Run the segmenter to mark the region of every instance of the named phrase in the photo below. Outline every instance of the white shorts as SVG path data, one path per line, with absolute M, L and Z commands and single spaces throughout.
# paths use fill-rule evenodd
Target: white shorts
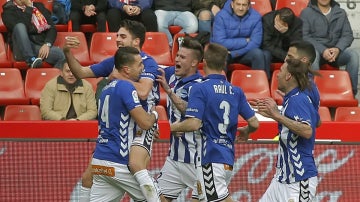
M 213 163 L 205 165 L 202 166 L 203 174 L 204 185 L 205 189 L 206 201 L 221 201 L 225 199 L 229 196 L 228 186 L 230 182 L 232 174 L 232 171 L 233 167 L 226 164 Z
M 271 202 L 275 201 L 280 202 L 292 202 L 307 201 L 311 201 L 315 199 L 316 189 L 318 184 L 318 180 L 317 177 L 311 177 L 309 179 L 294 183 L 288 184 L 278 182 L 276 178 L 273 178 L 269 186 L 259 202 Z
M 90 202 L 119 201 L 124 196 L 125 192 L 135 201 L 147 201 L 140 190 L 140 186 L 134 177 L 130 172 L 127 166 L 128 165 L 124 165 L 104 160 L 93 158 L 92 162 L 93 184 L 91 188 Z
M 177 199 L 181 192 L 188 187 L 193 190 L 192 194 L 192 198 L 197 199 L 197 191 L 196 186 L 197 182 L 195 166 L 194 164 L 179 162 L 173 160 L 169 157 L 167 157 L 164 165 L 160 172 L 160 173 L 157 179 L 158 183 L 163 195 L 167 198 L 173 199 Z
M 159 129 L 158 128 L 157 121 L 152 127 L 151 129 L 147 130 L 139 130 L 138 133 L 141 133 L 135 136 L 132 142 L 132 146 L 134 145 L 142 147 L 147 150 L 148 153 L 151 158 L 152 147 L 154 136 L 155 131 Z

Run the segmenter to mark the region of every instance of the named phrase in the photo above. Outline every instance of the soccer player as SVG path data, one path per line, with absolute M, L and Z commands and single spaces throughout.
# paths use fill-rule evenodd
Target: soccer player
M 258 128 L 259 124 L 254 111 L 247 101 L 243 91 L 239 88 L 230 84 L 222 74 L 222 70 L 225 68 L 228 51 L 225 47 L 217 44 L 209 44 L 204 55 L 204 69 L 206 76 L 201 83 L 195 84 L 191 87 L 188 105 L 186 111 L 186 119 L 180 122 L 171 124 L 171 132 L 176 133 L 194 131 L 200 129 L 202 138 L 202 152 L 201 159 L 203 179 L 205 186 L 205 191 L 206 201 L 232 201 L 229 191 L 227 187 L 230 182 L 234 160 L 234 144 L 237 130 L 238 119 L 238 115 L 242 115 L 249 125 L 238 128 L 240 132 L 239 139 L 243 141 L 247 140 L 250 133 L 254 132 Z
M 268 202 L 276 201 L 281 202 L 296 201 L 310 201 L 314 199 L 318 182 L 317 177 L 318 172 L 315 163 L 313 154 L 315 141 L 316 127 L 319 121 L 318 112 L 308 94 L 304 92 L 307 89 L 311 89 L 311 79 L 308 77 L 314 73 L 308 66 L 308 64 L 296 59 L 287 59 L 285 64 L 283 64 L 277 77 L 278 81 L 278 89 L 285 93 L 282 109 L 279 112 L 276 102 L 271 98 L 267 98 L 259 99 L 251 103 L 255 107 L 258 109 L 258 113 L 266 117 L 271 118 L 278 122 L 279 134 L 278 159 L 276 166 L 276 173 L 270 185 L 260 200 L 260 202 Z
M 158 80 L 168 95 L 168 104 L 167 108 L 170 124 L 180 120 L 184 120 L 185 116 L 185 112 L 188 102 L 189 91 L 190 91 L 192 85 L 201 81 L 202 76 L 197 72 L 199 62 L 201 62 L 203 57 L 203 47 L 198 41 L 189 37 L 185 37 L 175 59 L 175 66 L 165 68 L 164 70 L 160 69 L 162 76 L 158 76 Z M 170 143 L 169 152 L 164 165 L 157 180 L 163 194 L 169 202 L 170 201 L 177 199 L 181 192 L 188 187 L 192 189 L 192 200 L 196 202 L 198 198 L 197 183 L 197 179 L 195 165 L 198 156 L 197 151 L 198 145 L 201 141 L 200 136 L 196 135 L 197 131 L 189 131 L 191 132 L 186 132 L 179 136 L 170 135 Z
M 137 126 L 144 130 L 149 130 L 156 124 L 158 116 L 157 112 L 152 107 L 151 113 L 147 113 L 143 108 L 132 81 L 136 81 L 139 79 L 144 67 L 139 51 L 133 47 L 120 47 L 115 54 L 115 68 L 112 75 L 114 79 L 109 84 L 105 86 L 100 96 L 98 104 L 98 115 L 99 133 L 92 161 L 93 179 L 90 201 L 119 201 L 126 192 L 136 201 L 160 201 L 142 193 L 142 188 L 138 181 L 130 171 L 128 167 L 129 163 L 130 149 L 133 140 L 137 134 Z
M 130 46 L 139 49 L 144 65 L 144 71 L 141 75 L 140 79 L 136 82 L 131 81 L 135 87 L 144 108 L 147 111 L 153 106 L 157 104 L 159 99 L 159 85 L 155 80 L 158 73 L 158 65 L 152 57 L 141 51 L 141 48 L 144 43 L 146 31 L 144 25 L 137 21 L 123 20 L 117 34 L 116 42 L 118 47 Z M 153 140 L 152 134 L 143 131 L 141 136 L 137 136 L 134 139 L 130 154 L 129 165 L 131 171 L 139 182 L 145 194 L 149 188 L 152 194 L 156 188 L 153 181 L 146 168 L 150 161 L 152 144 Z M 79 41 L 75 38 L 68 38 L 63 49 L 71 71 L 79 78 L 96 77 L 106 77 L 110 75 L 114 66 L 114 57 L 108 58 L 97 64 L 86 67 L 81 66 L 74 56 L 73 56 L 69 48 L 75 48 L 79 46 Z M 89 165 L 83 175 L 81 192 L 80 197 L 80 201 L 88 201 L 88 198 L 92 181 L 91 167 Z M 144 140 L 147 139 L 152 140 L 148 142 Z

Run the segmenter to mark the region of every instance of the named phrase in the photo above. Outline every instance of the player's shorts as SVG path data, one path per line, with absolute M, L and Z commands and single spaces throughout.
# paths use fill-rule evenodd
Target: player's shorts
M 113 201 L 119 201 L 124 196 L 125 192 L 135 201 L 147 201 L 140 190 L 140 186 L 134 177 L 130 172 L 127 166 L 109 161 L 93 158 L 92 162 L 93 184 L 91 190 L 90 201 L 94 202 Z
M 189 188 L 193 190 L 192 194 L 192 198 L 197 199 L 196 178 L 196 172 L 194 164 L 185 163 L 172 160 L 170 157 L 167 157 L 164 165 L 160 172 L 160 174 L 157 179 L 158 183 L 163 195 L 167 198 L 174 199 L 178 198 L 178 197 L 182 191 L 189 187 Z
M 269 186 L 259 202 L 271 202 L 275 201 L 280 202 L 294 202 L 307 201 L 311 201 L 315 199 L 316 189 L 318 184 L 318 180 L 316 176 L 302 181 L 289 184 L 283 183 L 278 182 L 276 178 L 273 178 Z
M 152 147 L 154 136 L 155 131 L 158 130 L 158 126 L 157 121 L 152 127 L 151 129 L 147 130 L 141 130 L 137 131 L 141 134 L 136 135 L 133 140 L 132 142 L 132 146 L 134 146 L 134 145 L 142 147 L 147 150 L 148 153 L 151 158 Z
M 226 199 L 229 195 L 228 186 L 230 182 L 232 174 L 233 167 L 227 164 L 211 163 L 212 164 L 207 164 L 202 166 L 203 176 L 205 188 L 206 201 L 221 201 Z

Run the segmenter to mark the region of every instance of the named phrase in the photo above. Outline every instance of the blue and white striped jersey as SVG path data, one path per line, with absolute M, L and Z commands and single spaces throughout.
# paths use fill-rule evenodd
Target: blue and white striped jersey
M 195 158 L 197 154 L 196 150 L 197 142 L 201 142 L 200 137 L 194 132 L 187 132 L 181 137 L 176 137 L 170 134 L 170 140 L 169 157 L 175 161 L 187 163 L 195 163 Z M 175 67 L 169 67 L 164 69 L 166 78 L 171 87 L 173 92 L 183 100 L 187 102 L 189 97 L 189 92 L 193 84 L 201 81 L 201 74 L 197 73 L 188 77 L 180 79 L 175 76 Z M 178 120 L 184 120 L 185 118 L 176 107 L 175 105 L 171 103 L 170 99 L 168 97 L 167 104 L 167 109 L 169 116 L 169 122 L 173 123 Z
M 158 70 L 158 65 L 154 59 L 152 57 L 141 51 L 140 54 L 142 58 L 144 66 L 144 70 L 140 77 L 141 78 L 145 78 L 150 79 L 153 81 L 153 85 L 152 89 L 149 94 L 147 100 L 141 100 L 141 102 L 145 110 L 148 111 L 152 108 L 151 107 L 159 103 L 160 97 L 159 84 L 155 81 L 156 77 L 161 73 Z M 110 75 L 113 70 L 114 66 L 114 57 L 110 57 L 98 63 L 90 66 L 90 67 L 94 74 L 98 77 L 106 77 Z
M 202 148 L 202 165 L 205 165 L 209 163 L 219 163 L 233 165 L 234 163 L 234 143 L 237 130 L 238 120 L 238 115 L 240 115 L 246 120 L 256 115 L 255 113 L 248 103 L 244 93 L 241 89 L 231 84 L 227 81 L 225 76 L 216 74 L 206 76 L 201 83 L 194 84 L 191 90 L 188 105 L 186 112 L 186 117 L 194 117 L 202 120 L 201 133 L 203 137 Z
M 130 111 L 137 107 L 142 107 L 135 88 L 129 81 L 121 80 L 114 80 L 105 86 L 100 96 L 98 106 L 98 117 L 99 133 L 94 154 L 94 158 L 115 162 L 121 164 L 128 165 L 129 151 L 133 138 L 136 133 L 136 124 L 130 115 Z
M 312 103 L 312 99 L 307 94 L 307 92 L 301 91 L 297 87 L 285 95 L 283 105 L 280 113 L 291 119 L 312 126 L 313 133 L 310 139 L 303 138 L 295 134 L 282 124 L 278 124 L 279 130 L 279 138 L 278 157 L 276 166 L 277 170 L 275 176 L 278 181 L 282 183 L 292 183 L 307 179 L 311 177 L 317 176 L 318 172 L 315 163 L 313 154 L 314 150 L 316 126 L 319 120 L 318 111 L 314 108 L 317 106 Z

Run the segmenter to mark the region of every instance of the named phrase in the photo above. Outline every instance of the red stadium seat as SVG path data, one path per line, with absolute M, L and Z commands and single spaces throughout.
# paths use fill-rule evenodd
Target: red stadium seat
M 168 40 L 166 34 L 162 32 L 146 32 L 145 41 L 142 50 L 154 58 L 155 61 L 160 65 L 171 66 L 173 65 L 173 61 L 171 55 L 171 53 Z
M 71 50 L 75 57 L 80 63 L 81 64 L 85 66 L 93 64 L 93 63 L 90 58 L 89 53 L 89 51 L 87 41 L 84 33 L 82 32 L 58 32 L 57 35 L 56 39 L 54 43 L 55 46 L 63 47 L 63 46 L 65 42 L 65 37 L 69 36 L 76 37 L 78 38 L 80 42 L 80 46 L 77 48 L 75 48 L 71 49 Z
M 167 122 L 168 118 L 167 114 L 166 109 L 165 107 L 161 105 L 157 105 L 156 107 L 155 105 L 155 108 L 158 114 L 159 115 L 158 120 L 166 120 Z
M 262 16 L 267 13 L 271 11 L 272 11 L 272 9 L 271 5 L 270 0 L 250 0 L 251 7 L 253 8 L 261 14 Z
M 42 120 L 41 117 L 41 112 L 39 106 L 35 105 L 8 105 L 5 107 L 4 116 L 4 121 L 27 121 Z
M 0 68 L 0 106 L 8 105 L 13 104 L 29 104 L 29 100 L 30 99 L 25 96 L 23 80 L 19 69 L 13 68 Z
M 169 30 L 170 32 L 173 36 L 178 33 L 182 30 L 182 27 L 177 25 L 171 25 L 170 27 L 169 25 Z
M 277 74 L 279 73 L 279 70 L 274 70 L 273 74 L 272 72 L 272 77 L 270 86 L 271 96 L 276 102 L 278 105 L 282 105 L 283 100 L 283 96 L 282 96 L 278 93 L 276 92 L 278 88 Z
M 232 72 L 230 82 L 234 85 L 240 87 L 244 92 L 247 98 L 247 100 L 254 100 L 260 98 L 270 97 L 270 90 L 268 80 L 265 71 L 259 70 L 236 70 Z
M 6 48 L 7 48 L 2 34 L 0 34 L 0 68 L 10 68 L 12 67 L 12 63 L 11 60 L 9 60 L 7 56 L 7 52 Z
M 309 0 L 278 0 L 276 1 L 275 10 L 281 9 L 279 8 L 287 7 L 291 9 L 293 9 L 292 10 L 296 16 L 300 16 L 302 10 L 308 6 Z
M 88 32 L 93 33 L 97 32 L 97 25 L 95 24 L 81 24 L 80 27 L 80 31 L 86 33 Z M 66 31 L 72 32 L 73 31 L 72 28 L 72 22 L 73 21 L 69 20 L 68 25 L 68 27 Z M 109 32 L 108 25 L 106 21 L 106 32 Z
M 104 78 L 102 77 L 99 77 L 95 78 L 85 78 L 86 82 L 87 81 L 92 85 L 94 92 L 96 92 L 97 86 L 99 81 L 100 81 Z
M 353 96 L 352 89 L 350 79 L 348 72 L 340 70 L 319 70 L 321 77 L 318 76 L 314 78 L 314 80 L 318 87 L 320 95 L 320 103 L 322 106 L 333 107 L 348 106 L 346 107 L 353 106 L 358 106 L 358 100 Z
M 101 32 L 97 32 L 93 33 L 90 45 L 90 51 L 89 49 L 90 58 L 94 63 L 98 63 L 106 58 L 113 56 L 118 48 L 116 44 L 116 34 L 118 33 L 112 32 L 105 32 L 107 33 Z
M 329 108 L 324 106 L 320 106 L 318 112 L 320 116 L 321 121 L 332 121 L 331 114 Z
M 160 99 L 158 105 L 161 105 L 165 107 L 166 109 L 167 105 L 167 96 L 168 98 L 167 94 L 164 89 L 160 86 L 159 85 L 160 91 Z
M 337 107 L 335 111 L 335 114 L 334 121 L 355 121 L 360 122 L 360 108 L 358 107 Z
M 25 93 L 26 97 L 28 97 L 33 105 L 39 105 L 40 103 L 41 92 L 47 82 L 60 74 L 60 70 L 56 68 L 38 68 L 36 69 L 28 69 L 26 73 L 25 82 Z

